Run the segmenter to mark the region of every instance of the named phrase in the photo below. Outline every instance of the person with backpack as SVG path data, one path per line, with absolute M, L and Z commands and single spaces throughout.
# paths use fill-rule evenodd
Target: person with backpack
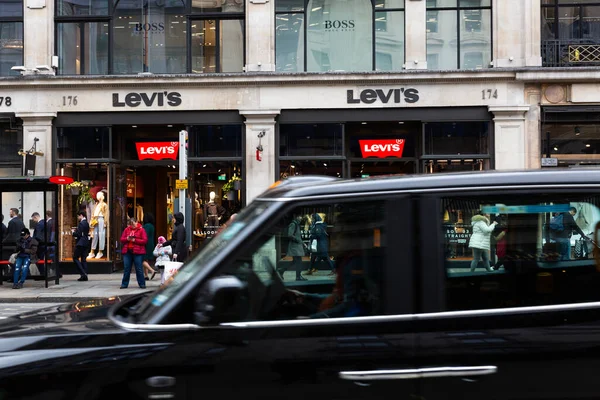
M 560 260 L 571 260 L 571 245 L 570 241 L 573 231 L 575 231 L 588 241 L 589 239 L 576 223 L 574 217 L 577 212 L 576 207 L 570 207 L 568 212 L 557 213 L 555 216 L 551 218 L 549 226 L 551 237 L 557 243 L 560 256 Z

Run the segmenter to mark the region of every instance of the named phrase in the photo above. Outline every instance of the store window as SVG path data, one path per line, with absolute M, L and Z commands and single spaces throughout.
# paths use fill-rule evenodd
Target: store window
M 188 130 L 189 136 L 192 146 L 189 152 L 189 157 L 206 157 L 210 158 L 219 157 L 242 157 L 242 125 L 201 125 L 199 126 L 191 126 Z
M 492 9 L 490 0 L 427 0 L 427 14 L 426 18 L 427 34 L 427 53 L 429 69 L 474 69 L 489 68 L 491 60 L 492 40 L 491 26 L 492 20 Z
M 57 139 L 56 143 L 57 151 L 57 158 L 62 159 L 83 159 L 87 158 L 91 159 L 106 158 L 110 157 L 110 127 L 65 127 L 63 128 L 57 128 Z
M 475 197 L 450 197 L 442 200 L 441 228 L 445 239 L 446 294 L 448 311 L 533 306 L 598 301 L 598 274 L 592 253 L 594 233 L 600 220 L 600 196 L 596 193 L 571 192 L 533 194 L 531 193 L 503 195 L 499 194 Z
M 281 71 L 339 71 L 402 70 L 404 61 L 404 0 L 378 0 L 374 2 L 367 0 L 353 0 L 349 2 L 341 2 L 333 0 L 311 0 L 306 2 L 295 0 L 276 0 L 276 70 Z M 353 51 L 348 51 L 349 46 Z
M 115 256 L 112 244 L 114 240 L 112 234 L 115 230 L 111 228 L 121 216 L 124 211 L 122 202 L 118 199 L 114 203 L 110 189 L 110 178 L 108 163 L 98 163 L 73 162 L 71 163 L 58 163 L 58 169 L 61 175 L 73 177 L 74 182 L 68 185 L 62 185 L 59 194 L 59 212 L 56 216 L 59 220 L 61 231 L 59 236 L 60 246 L 59 262 L 73 262 L 73 256 L 75 248 L 75 242 L 72 233 L 78 226 L 77 213 L 83 210 L 86 214 L 86 218 L 90 226 L 91 247 L 86 256 L 89 266 L 89 272 L 94 272 L 93 262 L 105 262 L 113 260 Z
M 600 163 L 600 134 L 598 125 L 594 124 L 578 123 L 566 123 L 564 124 L 544 124 L 544 130 L 545 134 L 542 139 L 542 155 L 546 155 L 559 158 L 563 161 L 581 161 L 585 159 L 594 160 Z
M 599 49 L 600 41 L 600 1 L 595 0 L 587 1 L 559 0 L 542 0 L 541 18 L 542 58 L 544 66 L 583 66 L 596 65 L 600 63 Z
M 23 66 L 23 1 L 0 1 L 0 76 L 19 75 L 19 71 L 14 71 L 10 69 L 14 66 Z
M 58 0 L 56 13 L 57 37 L 57 52 L 59 56 L 58 74 L 135 74 L 145 72 L 163 74 L 220 72 L 242 72 L 244 63 L 244 3 L 236 2 L 218 7 L 205 7 L 204 3 L 170 0 L 159 3 L 147 3 L 136 0 L 125 0 L 115 1 L 112 7 L 108 7 L 108 2 L 97 0 L 85 5 L 65 0 Z
M 424 123 L 424 155 L 485 155 L 489 155 L 489 122 L 443 122 L 439 123 Z
M 14 118 L 14 116 L 6 119 L 0 119 L 0 168 L 6 172 L 2 175 L 9 176 L 17 176 L 22 174 L 23 156 L 18 154 L 19 150 L 23 149 L 23 137 L 21 121 Z
M 342 137 L 343 131 L 343 124 L 282 124 L 279 129 L 280 133 L 280 156 L 284 157 L 289 156 L 343 156 L 343 141 Z

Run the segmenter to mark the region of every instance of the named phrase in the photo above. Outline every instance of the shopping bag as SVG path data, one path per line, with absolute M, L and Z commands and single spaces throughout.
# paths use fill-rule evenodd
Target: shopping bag
M 168 281 L 176 275 L 179 269 L 183 264 L 183 262 L 169 261 L 165 261 L 164 264 L 164 271 L 162 275 L 161 284 L 163 284 Z
M 19 255 L 18 251 L 17 253 L 12 253 L 9 258 L 9 264 L 15 264 L 16 262 L 17 256 Z
M 310 252 L 315 253 L 317 252 L 317 239 L 312 239 L 311 243 L 310 244 Z

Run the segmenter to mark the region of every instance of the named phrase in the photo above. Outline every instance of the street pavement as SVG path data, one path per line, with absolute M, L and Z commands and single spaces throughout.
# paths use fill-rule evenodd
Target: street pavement
M 44 282 L 27 279 L 22 289 L 12 289 L 12 283 L 4 281 L 0 288 L 0 303 L 61 303 L 81 301 L 93 299 L 135 294 L 156 289 L 160 284 L 160 277 L 158 273 L 153 280 L 146 281 L 146 289 L 139 289 L 134 272 L 130 278 L 129 287 L 125 289 L 120 289 L 123 272 L 119 271 L 111 274 L 97 274 L 89 275 L 89 280 L 84 282 L 77 281 L 79 274 L 64 275 L 56 285 L 53 280 L 48 283 L 47 289 Z

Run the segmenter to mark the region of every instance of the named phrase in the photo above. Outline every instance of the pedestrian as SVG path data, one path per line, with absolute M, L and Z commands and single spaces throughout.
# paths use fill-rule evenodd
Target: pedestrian
M 37 262 L 37 249 L 38 243 L 30 234 L 29 229 L 23 228 L 20 233 L 20 237 L 16 242 L 16 251 L 18 254 L 16 258 L 15 269 L 13 275 L 13 289 L 21 289 L 27 277 L 30 265 Z
M 171 246 L 173 250 L 173 261 L 184 262 L 187 257 L 186 235 L 186 231 L 184 223 L 184 216 L 181 212 L 177 212 L 172 215 L 175 221 L 172 234 L 172 238 L 166 242 L 165 242 L 164 246 Z
M 88 268 L 86 256 L 89 252 L 90 243 L 89 236 L 89 232 L 90 228 L 87 220 L 85 211 L 79 211 L 77 214 L 78 226 L 73 232 L 73 236 L 76 241 L 73 259 L 80 273 L 80 277 L 77 281 L 88 281 Z
M 329 236 L 327 232 L 327 226 L 319 214 L 315 213 L 312 217 L 313 222 L 310 230 L 311 256 L 309 269 L 306 273 L 307 275 L 311 275 L 317 272 L 316 263 L 323 260 L 328 266 L 330 271 L 329 275 L 335 275 L 335 268 L 332 261 L 329 256 Z M 314 240 L 315 246 L 312 245 Z
M 305 281 L 308 280 L 301 275 L 302 267 L 302 258 L 305 254 L 304 244 L 302 240 L 301 231 L 301 222 L 304 217 L 300 214 L 296 214 L 290 224 L 288 225 L 286 235 L 289 241 L 286 255 L 292 258 L 291 266 L 296 273 L 296 281 Z M 277 271 L 282 279 L 284 279 L 284 273 L 289 267 L 278 267 Z
M 137 282 L 140 288 L 145 289 L 146 287 L 142 264 L 144 255 L 146 254 L 145 246 L 147 242 L 147 236 L 145 231 L 135 218 L 130 218 L 127 226 L 124 230 L 121 237 L 121 242 L 123 246 L 122 252 L 123 256 L 124 269 L 122 281 L 120 288 L 125 289 L 128 287 L 129 283 L 132 265 L 133 264 L 135 268 Z
M 145 230 L 148 240 L 146 244 L 146 253 L 142 264 L 144 269 L 145 280 L 151 279 L 155 276 L 156 270 L 149 264 L 154 260 L 153 251 L 155 247 L 155 228 L 154 224 L 155 222 L 153 214 L 149 212 L 145 212 L 143 219 L 143 229 Z M 152 277 L 147 276 L 150 272 Z
M 164 283 L 164 270 L 166 262 L 171 261 L 171 257 L 173 253 L 171 245 L 165 245 L 166 240 L 163 236 L 159 236 L 157 241 L 158 241 L 157 245 L 153 251 L 153 254 L 156 258 L 155 263 L 155 267 L 160 271 L 161 283 Z
M 475 270 L 480 260 L 482 258 L 484 267 L 488 272 L 494 271 L 490 266 L 490 236 L 498 222 L 494 221 L 490 224 L 489 215 L 478 214 L 473 216 L 471 220 L 472 228 L 472 235 L 469 242 L 469 246 L 472 250 L 473 256 L 470 267 L 471 273 Z
M 3 248 L 3 259 L 7 259 L 9 255 L 13 253 L 18 252 L 19 248 L 15 248 L 15 244 L 20 237 L 20 232 L 26 227 L 22 221 L 19 217 L 19 210 L 16 208 L 10 208 L 9 213 L 10 219 L 9 219 L 5 237 L 4 236 L 2 250 Z

